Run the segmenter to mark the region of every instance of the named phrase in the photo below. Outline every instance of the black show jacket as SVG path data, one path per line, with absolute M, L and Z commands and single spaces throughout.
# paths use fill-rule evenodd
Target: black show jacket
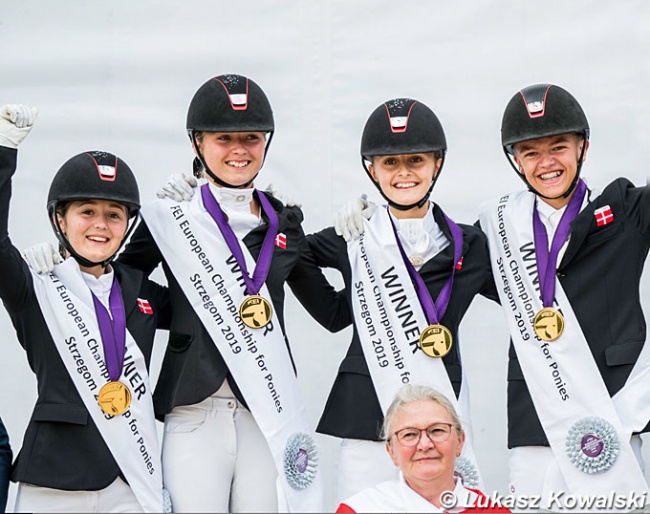
M 346 356 L 342 362 L 316 431 L 338 437 L 368 440 L 379 440 L 379 434 L 383 420 L 383 414 L 369 372 L 355 326 L 351 343 Z M 476 294 L 482 294 L 491 299 L 496 299 L 497 295 L 489 265 L 486 236 L 474 226 L 459 225 L 463 233 L 463 261 L 461 269 L 455 272 L 452 292 L 448 307 L 440 322 L 451 331 L 455 345 L 443 361 L 456 395 L 459 395 L 461 383 L 461 368 L 458 343 L 458 326 Z M 346 242 L 331 227 L 308 236 L 309 252 L 304 257 L 305 265 L 310 267 L 335 268 L 341 272 L 346 288 L 348 316 L 352 317 L 351 298 L 352 280 Z M 448 280 L 454 265 L 454 249 L 451 243 L 447 248 L 422 265 L 419 271 L 434 301 Z M 316 283 L 315 277 L 309 286 L 303 283 L 290 283 L 292 289 L 300 301 L 308 303 Z M 451 242 L 452 237 L 447 223 L 439 207 L 434 205 L 433 214 L 436 221 Z M 321 297 L 332 299 L 331 286 L 321 273 L 318 284 L 322 291 Z M 332 309 L 340 314 L 341 308 L 337 302 L 332 302 Z M 330 318 L 322 312 L 320 316 L 324 321 Z
M 619 178 L 610 184 L 581 211 L 571 224 L 570 239 L 565 253 L 557 269 L 557 276 L 578 320 L 609 394 L 613 396 L 623 387 L 646 341 L 646 324 L 640 300 L 640 280 L 650 244 L 650 187 L 636 187 L 627 179 Z M 549 446 L 532 401 L 514 348 L 511 343 L 509 354 L 508 381 L 508 447 L 535 445 Z M 596 223 L 595 210 L 609 205 L 614 220 L 600 227 Z M 650 427 L 646 426 L 642 431 L 647 432 Z
M 16 167 L 16 150 L 0 146 L 0 296 L 16 330 L 18 339 L 26 352 L 29 364 L 37 379 L 38 398 L 24 437 L 23 445 L 13 467 L 12 480 L 61 490 L 99 490 L 111 484 L 121 473 L 76 389 L 54 343 L 36 297 L 31 273 L 20 253 L 12 244 L 8 235 L 8 218 L 11 193 L 11 179 Z M 146 279 L 141 272 L 119 264 L 113 264 L 115 274 L 120 284 L 125 308 L 127 328 L 143 353 L 148 366 L 150 360 L 156 328 L 168 328 L 171 314 L 167 289 Z M 142 313 L 137 305 L 138 298 L 149 300 L 153 314 Z
M 216 392 L 226 378 L 239 401 L 246 402 L 218 349 L 190 304 L 155 242 L 144 221 L 135 231 L 131 240 L 118 260 L 139 269 L 148 275 L 161 263 L 167 279 L 172 303 L 172 318 L 170 336 L 154 397 L 154 403 L 158 419 L 162 420 L 174 407 L 198 403 Z M 285 334 L 284 305 L 284 282 L 296 272 L 295 268 L 301 255 L 307 248 L 301 224 L 303 218 L 302 211 L 296 207 L 285 207 L 278 199 L 266 194 L 279 218 L 278 232 L 286 235 L 286 249 L 274 245 L 270 270 L 266 282 L 280 326 L 273 330 L 281 330 L 289 349 Z M 263 223 L 252 230 L 242 240 L 256 260 L 268 228 L 268 218 L 262 213 Z M 301 277 L 293 279 L 309 281 L 311 270 L 303 269 Z M 312 298 L 314 314 L 318 316 L 320 299 Z M 221 237 L 216 223 L 213 230 Z

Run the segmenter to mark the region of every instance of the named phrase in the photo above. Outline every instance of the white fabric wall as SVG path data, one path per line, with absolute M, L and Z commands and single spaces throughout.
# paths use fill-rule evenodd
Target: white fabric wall
M 229 72 L 250 76 L 264 88 L 274 107 L 277 131 L 267 161 L 256 185 L 271 184 L 303 204 L 307 233 L 329 225 L 336 210 L 362 191 L 379 198 L 359 165 L 359 137 L 368 114 L 382 101 L 406 95 L 427 103 L 441 117 L 450 147 L 444 171 L 432 197 L 458 222 L 473 223 L 481 201 L 522 186 L 504 159 L 500 146 L 500 120 L 507 101 L 520 87 L 539 82 L 554 82 L 570 90 L 585 107 L 592 129 L 592 143 L 583 173 L 591 186 L 599 188 L 622 174 L 639 184 L 646 183 L 645 150 L 650 139 L 650 103 L 647 99 L 650 4 L 642 0 L 600 1 L 579 0 L 450 2 L 438 0 L 319 0 L 252 0 L 227 2 L 220 0 L 60 1 L 2 0 L 0 10 L 0 103 L 25 103 L 39 107 L 40 114 L 35 128 L 20 150 L 10 223 L 12 239 L 19 248 L 53 238 L 46 219 L 45 202 L 51 176 L 68 157 L 85 150 L 104 149 L 121 155 L 138 174 L 143 200 L 151 198 L 169 173 L 190 169 L 192 154 L 184 129 L 187 106 L 195 90 L 211 76 Z M 463 355 L 472 390 L 476 448 L 489 491 L 507 489 L 505 393 L 507 337 L 500 308 L 479 297 L 463 324 Z M 316 423 L 349 340 L 350 330 L 331 336 L 312 321 L 289 294 L 286 319 L 312 421 Z M 6 313 L 0 312 L 2 355 L 0 370 L 0 412 L 17 453 L 35 398 L 35 382 Z M 332 438 L 321 436 L 322 459 L 330 493 L 335 482 L 337 443 Z M 156 375 L 165 340 L 162 335 L 153 367 Z

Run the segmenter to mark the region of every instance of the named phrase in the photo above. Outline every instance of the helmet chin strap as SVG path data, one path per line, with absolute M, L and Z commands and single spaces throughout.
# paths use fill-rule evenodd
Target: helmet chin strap
M 576 187 L 579 179 L 583 163 L 583 160 L 586 149 L 587 136 L 583 134 L 583 146 L 578 160 L 576 174 L 567 190 L 562 194 L 556 197 L 549 197 L 542 194 L 538 191 L 529 183 L 524 174 L 514 163 L 510 152 L 503 146 L 504 152 L 511 166 L 526 185 L 529 191 L 542 198 L 548 200 L 555 200 L 568 197 L 572 194 Z
M 441 164 L 436 175 L 432 180 L 431 184 L 427 192 L 418 202 L 406 205 L 397 203 L 392 200 L 384 193 L 379 184 L 372 176 L 366 164 L 366 160 L 362 155 L 362 164 L 369 177 L 382 196 L 387 202 L 389 206 L 401 211 L 407 211 L 416 208 L 421 208 L 428 202 L 430 195 L 441 173 L 444 163 L 444 155 L 443 155 Z
M 55 204 L 50 220 L 56 236 L 60 243 L 70 255 L 72 257 L 82 266 L 90 268 L 97 266 L 100 266 L 105 269 L 113 260 L 126 241 L 137 224 L 137 220 L 139 214 L 134 217 L 130 226 L 124 235 L 120 244 L 115 253 L 105 260 L 97 262 L 91 261 L 82 256 L 77 252 L 74 249 L 61 229 L 58 219 L 56 216 L 56 206 Z
M 190 138 L 192 142 L 198 158 L 206 173 L 220 186 L 235 189 L 244 189 L 254 182 L 259 173 L 259 171 L 249 180 L 243 184 L 239 185 L 234 185 L 227 182 L 218 177 L 208 166 L 201 152 L 195 135 L 197 131 L 191 130 L 190 133 Z M 260 166 L 260 170 L 264 163 L 268 149 L 271 143 L 274 133 L 270 132 L 269 140 L 266 142 L 262 166 Z

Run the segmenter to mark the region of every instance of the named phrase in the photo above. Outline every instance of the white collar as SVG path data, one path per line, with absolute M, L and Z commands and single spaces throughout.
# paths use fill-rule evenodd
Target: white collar
M 115 275 L 112 266 L 110 271 L 97 277 L 91 274 L 82 271 L 81 274 L 84 280 L 84 281 L 92 292 L 107 309 L 110 314 L 109 301 L 110 293 Z
M 433 216 L 433 203 L 431 202 L 428 209 L 422 218 L 412 218 L 398 219 L 391 212 L 391 218 L 395 221 L 398 233 L 401 237 L 412 243 L 414 243 L 420 238 L 422 233 L 425 232 L 434 236 L 435 239 L 441 231 Z
M 228 217 L 228 222 L 233 231 L 238 238 L 242 239 L 253 229 L 259 226 L 262 222 L 262 218 L 250 212 L 250 204 L 253 198 L 254 188 L 248 188 L 244 189 L 219 187 L 208 180 L 209 188 L 222 209 Z
M 540 216 L 544 220 L 556 220 L 555 225 L 558 223 L 560 218 L 567 208 L 568 204 L 559 209 L 554 208 L 538 195 L 536 195 L 536 207 Z M 591 194 L 588 188 L 579 211 L 582 211 L 586 207 L 589 202 Z M 595 193 L 597 197 L 599 193 Z
M 252 201 L 253 197 L 254 188 L 244 188 L 246 189 L 235 188 L 219 187 L 208 180 L 210 190 L 224 211 L 239 211 L 247 213 L 250 213 L 250 202 Z
M 426 262 L 433 258 L 451 243 L 436 221 L 433 215 L 434 204 L 430 201 L 429 208 L 423 218 L 396 219 L 390 211 L 389 212 L 396 226 L 398 235 L 407 256 L 417 271 Z

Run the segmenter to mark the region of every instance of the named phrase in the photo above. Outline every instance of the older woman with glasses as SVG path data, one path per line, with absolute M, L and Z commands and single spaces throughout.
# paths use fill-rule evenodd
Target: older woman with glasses
M 408 385 L 400 389 L 385 416 L 382 434 L 386 441 L 386 448 L 394 464 L 401 469 L 399 478 L 370 487 L 351 497 L 339 505 L 337 512 L 439 512 L 443 511 L 466 512 L 509 512 L 509 510 L 493 503 L 480 491 L 464 487 L 461 480 L 456 478 L 454 471 L 455 460 L 461 453 L 465 437 L 458 415 L 448 399 L 430 387 L 413 385 Z

